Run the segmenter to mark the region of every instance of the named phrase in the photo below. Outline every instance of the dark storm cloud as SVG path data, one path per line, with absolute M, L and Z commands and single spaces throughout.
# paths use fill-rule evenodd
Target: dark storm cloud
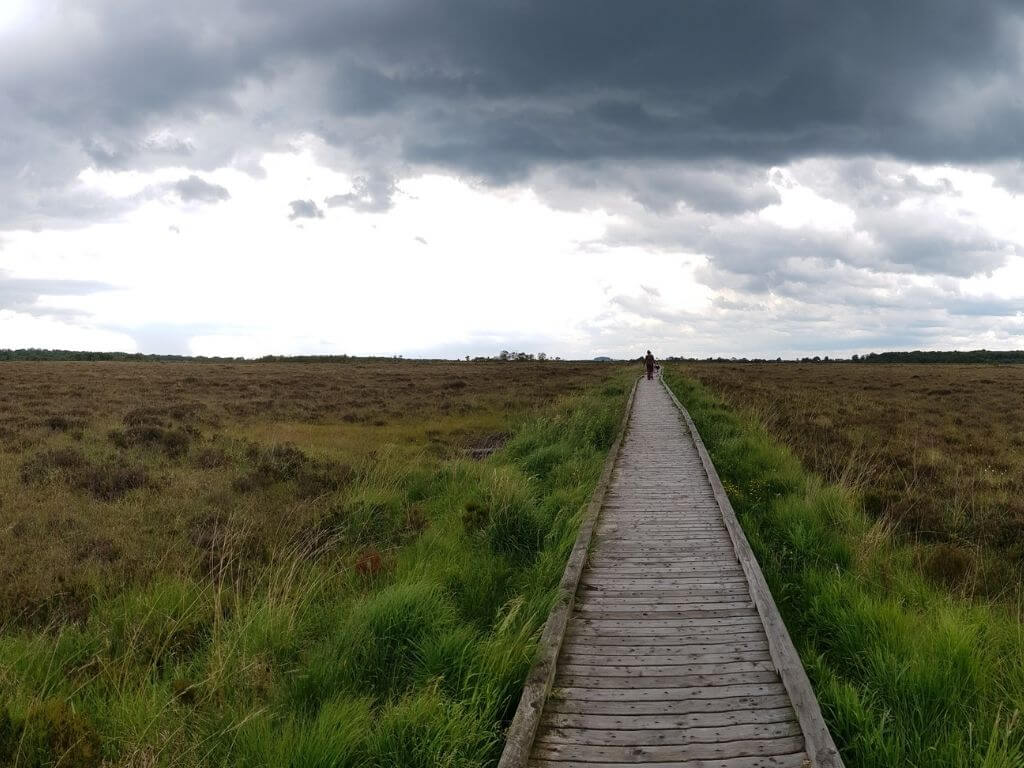
M 290 220 L 323 218 L 325 213 L 311 200 L 294 200 L 289 203 L 292 210 L 288 217 Z
M 767 164 L 811 153 L 885 152 L 922 159 L 968 159 L 1012 155 L 1020 150 L 1021 110 L 1010 97 L 981 105 L 975 85 L 1018 75 L 1019 61 L 1009 6 L 984 1 L 966 8 L 961 2 L 845 3 L 648 2 L 642 5 L 580 2 L 525 2 L 496 5 L 434 2 L 411 4 L 391 3 L 366 14 L 347 9 L 315 16 L 319 28 L 354 21 L 344 33 L 360 66 L 341 69 L 335 80 L 373 97 L 340 105 L 356 111 L 413 109 L 420 118 L 406 146 L 412 159 L 452 164 L 502 179 L 543 161 L 659 157 L 740 157 Z M 985 108 L 985 121 L 957 119 L 957 107 Z
M 807 155 L 890 155 L 924 161 L 981 162 L 1016 157 L 1024 148 L 1024 107 L 1016 97 L 1021 85 L 1019 6 L 1014 2 L 939 0 L 750 3 L 745 0 L 657 0 L 636 4 L 582 0 L 473 3 L 465 0 L 299 1 L 286 6 L 267 0 L 239 0 L 222 3 L 93 0 L 58 18 L 44 8 L 34 29 L 0 45 L 0 111 L 6 116 L 0 131 L 0 196 L 19 197 L 44 187 L 58 194 L 84 166 L 149 167 L 170 157 L 187 158 L 194 168 L 212 168 L 273 144 L 281 134 L 315 132 L 371 164 L 432 164 L 502 183 L 547 165 L 629 164 L 731 159 L 757 164 L 781 163 Z M 709 178 L 682 185 L 698 209 L 728 210 L 752 204 Z M 355 194 L 354 205 L 383 206 L 388 195 Z M 637 199 L 662 200 L 657 189 L 642 189 Z
M 190 175 L 189 177 L 174 183 L 173 188 L 183 202 L 202 202 L 213 203 L 229 199 L 231 195 L 225 187 L 207 182 L 195 175 Z
M 759 209 L 780 201 L 779 193 L 769 185 L 765 167 L 723 160 L 712 164 L 705 162 L 680 163 L 676 162 L 589 163 L 581 166 L 556 166 L 531 174 L 530 184 L 550 203 L 563 208 L 598 207 L 608 204 L 612 196 L 618 195 L 630 198 L 649 212 L 661 215 L 672 214 L 680 205 L 700 213 L 738 214 Z

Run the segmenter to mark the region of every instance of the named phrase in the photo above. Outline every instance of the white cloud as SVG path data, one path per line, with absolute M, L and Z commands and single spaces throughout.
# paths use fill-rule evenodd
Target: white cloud
M 63 321 L 57 318 L 33 315 L 0 308 L 0 348 L 30 348 L 86 350 L 110 350 L 136 352 L 135 342 L 130 336 L 105 329 Z
M 782 168 L 773 168 L 769 173 L 769 185 L 778 192 L 781 199 L 779 203 L 766 206 L 759 212 L 760 218 L 786 229 L 811 228 L 826 232 L 852 232 L 856 222 L 856 212 L 847 205 L 827 198 L 797 181 L 793 174 Z
M 1020 240 L 1018 202 L 990 177 L 970 169 L 886 167 L 870 178 L 882 191 L 846 184 L 841 163 L 824 160 L 773 170 L 766 178 L 781 200 L 754 213 L 741 209 L 708 214 L 677 207 L 655 212 L 635 202 L 629 191 L 581 195 L 572 206 L 556 207 L 525 185 L 493 189 L 445 174 L 397 177 L 388 208 L 326 207 L 324 200 L 357 186 L 358 172 L 344 173 L 323 165 L 324 145 L 309 135 L 294 141 L 294 151 L 267 154 L 257 159 L 262 176 L 227 168 L 201 173 L 203 182 L 230 190 L 230 197 L 214 204 L 183 204 L 170 186 L 195 172 L 180 166 L 141 171 L 88 170 L 79 176 L 83 184 L 111 198 L 134 202 L 120 218 L 80 229 L 7 232 L 0 254 L 0 269 L 13 278 L 92 281 L 101 291 L 42 297 L 34 317 L 6 311 L 1 346 L 47 346 L 253 356 L 290 353 L 443 355 L 492 354 L 505 347 L 569 356 L 634 356 L 650 346 L 660 354 L 763 356 L 848 353 L 906 346 L 1019 346 L 1022 318 L 1007 309 L 1024 296 L 1024 259 L 1010 253 L 994 271 L 968 277 L 916 274 L 912 268 L 873 259 L 871 235 L 922 221 L 928 228 L 908 234 L 938 242 L 952 222 L 978 236 Z M 289 220 L 291 201 L 312 200 L 324 217 Z M 880 203 L 878 196 L 907 186 L 906 178 L 926 187 Z M 703 244 L 700 254 L 687 249 L 687 242 Z

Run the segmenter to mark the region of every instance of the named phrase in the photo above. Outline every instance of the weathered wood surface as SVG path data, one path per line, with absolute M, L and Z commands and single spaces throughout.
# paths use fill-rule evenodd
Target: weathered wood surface
M 628 427 L 604 493 L 586 565 L 576 576 L 577 588 L 559 641 L 553 682 L 544 702 L 531 702 L 535 722 L 530 745 L 518 744 L 514 761 L 503 755 L 501 768 L 560 768 L 638 765 L 701 768 L 838 768 L 842 766 L 809 688 L 792 669 L 796 655 L 734 515 L 692 422 L 660 381 L 641 380 L 635 392 Z
M 557 659 L 575 603 L 581 577 L 598 519 L 633 409 L 637 386 L 635 384 L 626 405 L 618 435 L 610 449 L 600 478 L 581 522 L 579 531 L 560 583 L 555 603 L 548 617 L 540 640 L 537 654 L 527 679 L 513 720 L 506 735 L 506 742 L 498 768 L 520 768 L 526 765 L 540 722 L 542 712 L 553 682 Z

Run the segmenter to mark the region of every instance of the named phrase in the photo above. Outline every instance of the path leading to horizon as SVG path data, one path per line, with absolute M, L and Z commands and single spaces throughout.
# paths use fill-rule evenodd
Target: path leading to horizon
M 603 765 L 699 766 L 703 768 L 801 768 L 812 765 L 842 766 L 837 758 L 808 758 L 818 753 L 805 737 L 805 731 L 824 728 L 816 702 L 809 709 L 805 690 L 784 682 L 779 672 L 788 657 L 779 648 L 790 639 L 778 637 L 779 615 L 767 616 L 763 598 L 758 600 L 759 569 L 751 580 L 745 539 L 739 547 L 727 524 L 711 479 L 683 415 L 659 380 L 639 382 L 628 427 L 602 506 L 589 559 L 583 572 L 557 663 L 553 690 L 544 704 L 528 765 L 544 768 Z

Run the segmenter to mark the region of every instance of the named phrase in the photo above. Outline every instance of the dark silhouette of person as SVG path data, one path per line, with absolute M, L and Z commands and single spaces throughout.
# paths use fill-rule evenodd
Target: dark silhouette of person
M 644 359 L 646 370 L 646 375 L 648 380 L 654 379 L 653 377 L 655 366 L 655 359 L 651 351 L 648 350 Z

